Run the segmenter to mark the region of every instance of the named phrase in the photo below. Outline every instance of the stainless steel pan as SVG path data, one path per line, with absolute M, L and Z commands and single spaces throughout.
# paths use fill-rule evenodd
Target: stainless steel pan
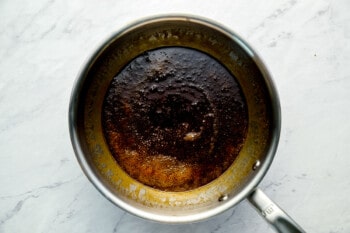
M 261 60 L 249 45 L 237 35 L 231 31 L 211 21 L 190 16 L 162 16 L 142 20 L 125 28 L 108 39 L 93 55 L 84 67 L 77 80 L 72 93 L 69 111 L 69 121 L 71 140 L 78 160 L 84 172 L 89 179 L 102 194 L 113 203 L 123 209 L 139 217 L 156 221 L 170 223 L 187 223 L 206 219 L 227 210 L 247 198 L 264 218 L 275 227 L 278 232 L 304 232 L 299 226 L 257 188 L 272 162 L 279 140 L 281 116 L 278 96 L 270 75 Z M 184 192 L 166 192 L 151 188 L 133 179 L 125 173 L 113 158 L 104 139 L 101 122 L 102 103 L 108 86 L 112 79 L 127 63 L 145 51 L 166 46 L 182 46 L 196 49 L 211 55 L 223 64 L 237 79 L 247 100 L 249 120 L 247 138 L 238 156 L 232 165 L 219 177 L 208 184 L 196 189 Z

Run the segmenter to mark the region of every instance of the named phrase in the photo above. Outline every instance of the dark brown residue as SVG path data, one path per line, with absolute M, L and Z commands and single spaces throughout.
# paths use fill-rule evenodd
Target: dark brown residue
M 248 116 L 246 104 L 241 90 L 235 79 L 221 64 L 211 57 L 196 50 L 179 47 L 167 47 L 146 52 L 133 60 L 113 79 L 106 94 L 103 107 L 102 120 L 105 137 L 112 153 L 120 166 L 133 178 L 145 184 L 158 189 L 169 191 L 183 191 L 199 187 L 213 180 L 222 174 L 232 163 L 238 154 L 243 144 L 246 134 L 248 122 Z

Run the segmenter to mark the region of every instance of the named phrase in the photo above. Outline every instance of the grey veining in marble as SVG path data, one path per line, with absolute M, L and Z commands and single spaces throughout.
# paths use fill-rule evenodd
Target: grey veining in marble
M 194 14 L 212 19 L 235 31 L 248 41 L 262 57 L 272 74 L 281 98 L 282 112 L 282 128 L 280 144 L 273 164 L 260 187 L 291 215 L 307 232 L 330 233 L 350 233 L 350 88 L 350 0 L 330 0 L 293 0 L 247 1 L 243 0 L 147 1 L 138 0 L 96 1 L 40 0 L 36 1 L 2 0 L 0 4 L 0 232 L 36 232 L 40 233 L 63 232 L 130 232 L 207 233 L 250 232 L 274 232 L 255 212 L 246 201 L 224 213 L 205 222 L 183 225 L 168 225 L 149 222 L 130 215 L 112 205 L 94 188 L 83 174 L 76 160 L 69 139 L 67 115 L 70 93 L 75 79 L 85 60 L 104 39 L 130 22 L 145 16 L 178 12 Z

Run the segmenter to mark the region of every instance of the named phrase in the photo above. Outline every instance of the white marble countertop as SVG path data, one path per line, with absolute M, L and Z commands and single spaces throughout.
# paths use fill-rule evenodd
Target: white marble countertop
M 280 95 L 282 110 L 282 129 L 279 147 L 273 164 L 260 186 L 273 199 L 289 213 L 307 232 L 330 233 L 350 233 L 350 13 L 350 0 L 329 1 L 293 0 L 249 1 L 243 0 L 153 1 L 129 0 L 107 1 L 70 1 L 40 0 L 36 1 L 2 0 L 0 4 L 0 208 L 0 232 L 37 232 L 41 233 L 60 232 L 104 232 L 137 233 L 164 232 L 175 233 L 274 232 L 246 201 L 220 215 L 203 222 L 186 225 L 168 225 L 149 222 L 130 215 L 113 205 L 102 196 L 85 177 L 77 162 L 70 142 L 67 117 L 69 100 L 72 87 L 77 75 L 85 60 L 104 39 L 128 23 L 141 17 L 164 13 L 188 13 L 210 18 L 237 32 L 255 48 L 264 60 L 272 74 Z

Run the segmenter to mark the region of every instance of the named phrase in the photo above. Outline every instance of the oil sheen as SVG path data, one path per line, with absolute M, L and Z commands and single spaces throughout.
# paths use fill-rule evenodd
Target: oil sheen
M 248 115 L 247 108 L 243 93 L 235 77 L 219 62 L 207 54 L 197 50 L 183 47 L 165 47 L 148 51 L 135 58 L 120 71 L 113 79 L 105 95 L 102 112 L 102 123 L 105 137 L 111 152 L 119 165 L 133 178 L 146 185 L 165 191 L 184 191 L 196 188 L 206 184 L 220 176 L 234 161 L 243 145 L 246 136 L 248 125 Z

